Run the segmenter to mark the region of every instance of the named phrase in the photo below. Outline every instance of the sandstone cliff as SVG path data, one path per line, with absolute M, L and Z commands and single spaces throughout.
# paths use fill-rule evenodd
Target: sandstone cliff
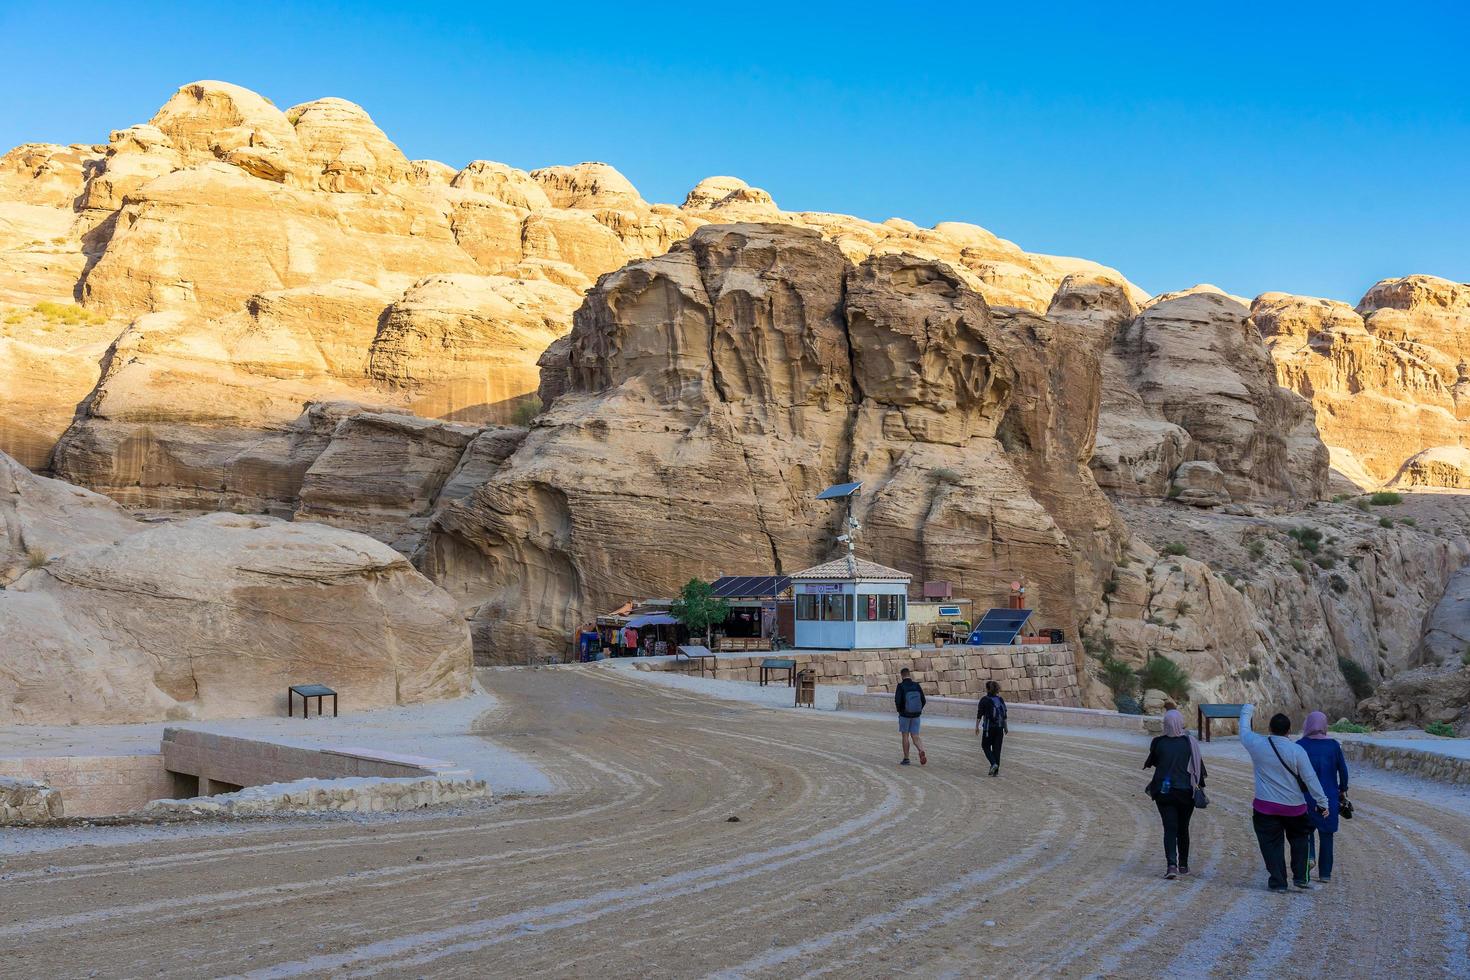
M 705 227 L 661 257 L 632 264 L 602 280 L 579 312 L 561 371 L 568 387 L 484 485 L 437 510 L 424 568 L 472 609 L 477 648 L 486 660 L 518 661 L 528 653 L 561 654 L 568 631 L 589 614 L 650 593 L 672 593 L 692 575 L 798 569 L 830 557 L 842 512 L 813 498 L 824 486 L 850 478 L 866 482 L 858 507 L 864 550 L 924 578 L 951 579 L 967 594 L 992 595 L 1017 576 L 1037 581 L 1043 618 L 1071 627 L 1090 609 L 1099 560 L 1119 531 L 1088 470 L 1100 378 L 1095 348 L 1069 342 L 1040 316 L 1016 311 L 998 314 L 947 265 L 906 255 L 880 254 L 855 265 L 815 231 L 769 224 Z
M 1390 483 L 1460 487 L 1470 481 L 1461 459 L 1470 426 L 1470 287 L 1429 276 L 1413 276 L 1377 283 L 1354 309 L 1343 303 L 1279 293 L 1265 293 L 1252 303 L 1251 318 L 1268 342 L 1281 382 L 1312 401 L 1323 440 L 1332 448 L 1339 488 L 1350 491 Z
M 1064 276 L 1082 270 L 1122 276 L 1081 260 L 1032 255 L 980 228 L 950 222 L 927 230 L 899 220 L 878 224 L 840 215 L 781 211 L 766 193 L 727 176 L 700 181 L 680 207 L 647 203 L 626 178 L 602 162 L 522 170 L 482 159 L 457 170 L 435 161 L 409 161 L 358 105 L 328 97 L 281 111 L 257 94 L 225 82 L 203 81 L 184 86 L 146 123 L 113 132 L 105 146 L 22 145 L 0 159 L 0 301 L 15 320 L 0 331 L 0 356 L 31 367 L 0 379 L 0 450 L 138 506 L 260 509 L 291 507 L 291 487 L 278 482 L 292 424 L 308 401 L 348 400 L 472 424 L 513 421 L 538 387 L 540 354 L 571 327 L 571 315 L 596 277 L 665 250 L 704 223 L 756 219 L 819 229 L 853 259 L 900 252 L 939 259 L 992 302 L 1042 311 Z M 32 307 L 76 303 L 85 308 L 86 324 L 60 333 L 45 329 Z
M 0 454 L 0 583 L 0 723 L 111 723 L 274 714 L 284 710 L 285 688 L 292 683 L 325 683 L 339 690 L 344 711 L 461 696 L 470 686 L 470 640 L 450 598 L 415 571 L 402 556 L 370 538 L 310 523 L 288 524 L 270 518 L 219 514 L 162 524 L 139 524 L 107 498 L 32 474 Z

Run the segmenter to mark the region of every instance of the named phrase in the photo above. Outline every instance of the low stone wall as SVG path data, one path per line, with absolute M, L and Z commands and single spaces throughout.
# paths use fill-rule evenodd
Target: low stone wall
M 0 759 L 0 776 L 34 780 L 45 784 L 60 794 L 68 817 L 91 817 L 135 812 L 151 800 L 172 795 L 173 783 L 164 766 L 161 753 L 139 755 L 117 756 L 33 757 Z
M 361 748 L 325 749 L 309 748 L 188 729 L 165 729 L 162 746 L 164 768 L 170 772 L 199 778 L 199 795 L 213 795 L 217 786 L 241 788 L 307 779 L 440 777 L 451 778 L 469 775 L 452 763 Z
M 0 777 L 0 826 L 37 823 L 58 819 L 64 816 L 64 806 L 61 793 L 37 780 Z
M 1011 722 L 1074 727 L 1104 728 L 1143 734 L 1147 732 L 1147 717 L 1096 709 L 1015 702 L 1007 699 L 1008 715 Z M 892 693 L 858 693 L 838 692 L 838 710 L 847 710 L 889 714 L 895 713 Z M 926 717 L 936 716 L 958 718 L 973 722 L 978 708 L 978 699 L 929 696 L 924 713 Z
M 1008 701 L 1058 705 L 1078 705 L 1080 697 L 1075 658 L 1068 644 L 1038 644 L 1003 646 L 956 646 L 847 651 L 783 651 L 777 654 L 719 655 L 713 671 L 717 679 L 749 681 L 758 680 L 761 660 L 771 656 L 796 660 L 799 669 L 815 669 L 819 683 L 862 686 L 871 691 L 892 691 L 899 681 L 899 671 L 906 666 L 929 693 L 943 696 L 982 695 L 986 681 L 996 680 Z M 660 658 L 652 661 L 636 660 L 636 669 L 672 671 L 701 676 L 701 662 Z
M 238 817 L 320 812 L 401 812 L 430 806 L 484 799 L 491 795 L 486 781 L 477 779 L 446 779 L 432 777 L 417 779 L 342 778 L 330 780 L 310 779 L 258 786 L 232 793 L 178 800 L 156 800 L 143 810 L 143 816 L 178 818 L 217 816 Z
M 1429 751 L 1377 744 L 1373 741 L 1338 737 L 1344 754 L 1351 761 L 1373 765 L 1388 770 L 1407 773 L 1442 782 L 1460 785 L 1470 785 L 1470 759 L 1452 757 Z

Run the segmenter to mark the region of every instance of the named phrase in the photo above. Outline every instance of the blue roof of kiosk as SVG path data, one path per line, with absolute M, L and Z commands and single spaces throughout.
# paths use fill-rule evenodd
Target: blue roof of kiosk
M 712 582 L 712 596 L 718 598 L 757 597 L 774 597 L 788 589 L 791 583 L 791 576 L 723 576 Z
M 912 578 L 908 573 L 849 555 L 791 574 L 791 579 L 798 580 L 821 579 L 910 582 Z
M 992 608 L 985 613 L 971 634 L 968 643 L 974 645 L 1011 645 L 1034 611 L 1026 609 Z

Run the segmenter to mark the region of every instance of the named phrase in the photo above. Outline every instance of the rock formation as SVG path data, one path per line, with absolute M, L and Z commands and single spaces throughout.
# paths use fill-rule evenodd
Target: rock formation
M 35 368 L 0 380 L 0 450 L 137 506 L 257 510 L 287 507 L 290 487 L 243 477 L 252 467 L 272 474 L 287 468 L 288 430 L 307 402 L 352 401 L 472 424 L 514 421 L 539 386 L 538 360 L 548 344 L 570 331 L 572 313 L 596 277 L 663 251 L 705 223 L 755 219 L 818 228 L 851 258 L 902 252 L 942 260 L 991 302 L 1043 311 L 1061 278 L 1079 269 L 1122 276 L 1081 260 L 1031 255 L 975 226 L 949 223 L 928 230 L 897 220 L 879 224 L 839 215 L 782 212 L 766 193 L 728 176 L 701 181 L 681 207 L 646 203 L 625 177 L 603 162 L 526 171 L 482 159 L 461 168 L 407 159 L 360 107 L 339 98 L 320 99 L 281 111 L 254 92 L 222 82 L 202 81 L 184 86 L 146 123 L 115 131 L 105 146 L 27 144 L 0 158 L 0 302 L 10 316 L 34 319 L 32 306 L 81 302 L 89 327 L 51 335 L 24 322 L 0 332 L 0 353 Z
M 424 567 L 472 611 L 478 652 L 491 662 L 562 653 L 568 630 L 589 614 L 652 593 L 672 594 L 689 576 L 726 572 L 792 571 L 829 557 L 842 512 L 813 498 L 826 486 L 849 478 L 866 482 L 858 509 L 864 549 L 923 578 L 950 579 L 961 589 L 989 596 L 1018 575 L 1036 580 L 1046 621 L 1072 627 L 1091 605 L 1096 562 L 1118 530 L 1088 470 L 1099 380 L 1096 349 L 1068 342 L 1048 320 L 1020 311 L 993 312 L 953 269 L 931 260 L 886 253 L 854 265 L 817 232 L 773 223 L 705 227 L 661 257 L 631 264 L 601 281 L 579 313 L 560 373 L 567 387 L 518 448 L 478 489 L 438 509 Z
M 1212 463 L 1223 476 L 1223 499 L 1311 501 L 1321 496 L 1326 482 L 1327 453 L 1317 433 L 1310 403 L 1276 384 L 1271 360 L 1241 301 L 1204 285 L 1181 293 L 1158 296 L 1131 320 L 1116 287 L 1102 309 L 1111 311 L 1116 330 L 1104 369 L 1110 404 L 1104 406 L 1099 435 L 1101 450 L 1094 466 L 1104 488 L 1127 495 L 1161 495 L 1177 476 L 1179 464 L 1196 460 Z M 1064 283 L 1051 314 L 1071 322 L 1072 316 Z
M 1308 398 L 1316 410 L 1318 425 L 1345 489 L 1370 488 L 1398 479 L 1406 485 L 1459 486 L 1459 468 L 1454 462 L 1470 434 L 1470 313 L 1470 287 L 1429 276 L 1411 276 L 1374 285 L 1355 309 L 1339 302 L 1277 293 L 1263 294 L 1252 303 L 1251 318 L 1266 339 L 1281 383 Z
M 223 509 L 295 519 L 297 525 L 217 516 L 149 529 L 82 492 L 11 473 L 7 503 L 0 617 L 27 621 L 97 591 L 85 569 L 129 564 L 218 537 L 232 562 L 263 547 L 273 563 L 321 561 L 365 618 L 389 622 L 367 653 L 379 678 L 410 672 L 426 691 L 451 693 L 438 659 L 406 661 L 402 637 L 427 629 L 441 654 L 451 643 L 392 604 L 430 587 L 361 531 L 411 558 L 454 595 L 487 662 L 562 653 L 568 628 L 593 613 L 712 572 L 790 570 L 828 556 L 839 512 L 810 498 L 827 483 L 862 478 L 863 548 L 924 578 L 946 578 L 983 603 L 1016 577 L 1030 580 L 1046 623 L 1082 628 L 1092 652 L 1137 666 L 1160 652 L 1188 666 L 1200 696 L 1353 709 L 1341 662 L 1357 664 L 1381 687 L 1364 711 L 1403 723 L 1427 716 L 1454 664 L 1425 654 L 1418 630 L 1468 553 L 1454 496 L 1414 494 L 1420 527 L 1319 499 L 1376 486 L 1469 487 L 1470 287 L 1419 275 L 1376 284 L 1357 307 L 1274 292 L 1248 302 L 1206 285 L 1150 298 L 1115 271 L 1083 260 L 1031 254 L 979 227 L 782 210 L 769 193 L 730 175 L 699 180 L 680 206 L 650 203 L 608 163 L 521 169 L 483 159 L 459 167 L 406 157 L 356 104 L 326 97 L 281 111 L 257 94 L 219 81 L 183 86 L 148 122 L 112 132 L 105 145 L 24 144 L 0 158 L 0 452 L 131 506 L 167 514 Z M 106 676 L 134 671 L 161 641 L 70 611 L 42 662 L 60 664 L 84 643 L 115 649 Z M 187 697 L 177 662 L 161 659 L 158 676 L 127 690 L 147 711 L 215 712 L 217 697 Z M 278 588 L 327 589 L 318 573 L 264 572 Z M 1094 656 L 1089 701 L 1109 703 Z M 222 589 L 260 576 L 219 568 Z M 1302 528 L 1334 542 L 1306 550 Z M 251 654 L 256 680 L 275 669 Z
M 290 683 L 325 683 L 339 690 L 345 710 L 455 697 L 468 692 L 470 681 L 469 638 L 452 601 L 395 551 L 369 538 L 313 523 L 290 524 L 266 517 L 218 514 L 161 524 L 139 524 L 105 497 L 34 475 L 0 455 L 0 514 L 6 529 L 0 544 L 0 649 L 0 724 L 110 723 L 273 714 L 281 710 Z

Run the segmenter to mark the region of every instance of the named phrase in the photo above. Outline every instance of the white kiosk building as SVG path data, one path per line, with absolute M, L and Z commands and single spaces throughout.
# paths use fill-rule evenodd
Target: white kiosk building
M 795 627 L 794 646 L 798 648 L 838 650 L 904 648 L 908 645 L 907 593 L 912 576 L 901 571 L 858 558 L 850 554 L 790 575 L 795 599 Z

